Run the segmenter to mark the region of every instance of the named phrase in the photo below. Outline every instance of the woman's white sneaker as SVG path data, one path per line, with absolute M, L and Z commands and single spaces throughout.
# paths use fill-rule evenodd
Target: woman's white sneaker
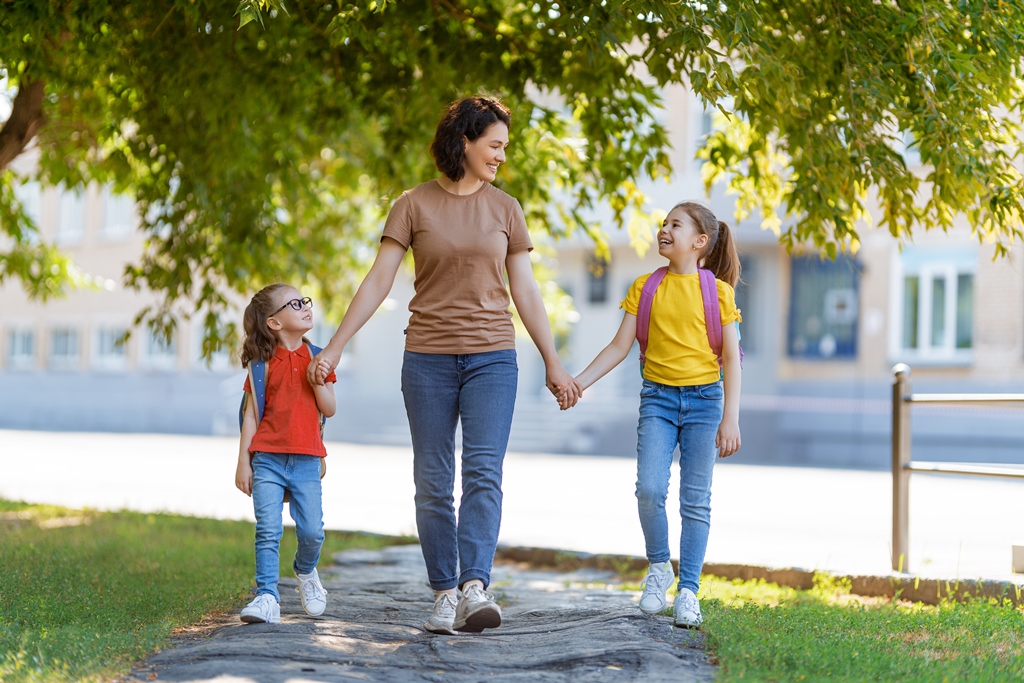
M 457 604 L 454 626 L 456 631 L 465 632 L 480 632 L 487 628 L 495 628 L 501 625 L 501 611 L 499 606 L 495 603 L 491 594 L 487 593 L 478 584 L 474 583 L 464 589 L 461 597 Z
M 453 628 L 453 624 L 456 614 L 456 602 L 455 598 L 452 594 L 445 592 L 439 592 L 435 598 L 433 613 L 431 617 L 423 625 L 424 629 L 431 632 L 452 635 L 456 635 L 456 631 Z
M 671 562 L 664 562 L 650 565 L 648 572 L 641 584 L 642 593 L 639 605 L 642 612 L 649 614 L 658 614 L 667 607 L 666 593 L 675 578 Z
M 698 626 L 702 621 L 702 617 L 700 609 L 699 601 L 695 595 L 691 590 L 684 588 L 680 588 L 674 603 L 674 622 L 676 626 L 693 627 Z
M 314 568 L 311 573 L 303 575 L 297 574 L 299 584 L 296 589 L 299 594 L 302 605 L 307 614 L 314 616 L 318 616 L 322 615 L 326 608 L 327 602 L 327 592 L 322 585 L 319 578 L 317 570 Z
M 242 610 L 240 616 L 242 622 L 249 623 L 281 623 L 279 604 L 272 594 L 264 593 L 259 595 L 244 608 Z

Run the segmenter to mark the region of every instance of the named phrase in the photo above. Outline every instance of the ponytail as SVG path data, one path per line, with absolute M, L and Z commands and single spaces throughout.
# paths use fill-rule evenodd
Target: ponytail
M 287 285 L 280 283 L 265 287 L 254 295 L 244 312 L 243 321 L 244 337 L 240 354 L 240 360 L 243 368 L 248 366 L 249 362 L 256 360 L 267 362 L 273 357 L 278 341 L 266 322 L 275 307 L 274 293 Z
M 698 202 L 685 201 L 676 205 L 672 210 L 681 209 L 692 219 L 699 232 L 709 236 L 708 245 L 701 256 L 703 267 L 713 272 L 715 277 L 735 288 L 740 279 L 741 265 L 731 230 L 727 224 L 718 220 L 711 210 Z
M 718 221 L 718 238 L 704 257 L 704 267 L 712 271 L 718 279 L 723 281 L 735 288 L 740 279 L 741 266 L 733 238 L 729 226 L 724 222 Z

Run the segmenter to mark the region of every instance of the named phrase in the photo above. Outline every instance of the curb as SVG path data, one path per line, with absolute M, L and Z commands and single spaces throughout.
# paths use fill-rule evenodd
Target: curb
M 964 602 L 970 599 L 1006 599 L 1016 606 L 1024 605 L 1024 588 L 1012 582 L 981 580 L 976 581 L 931 579 L 895 574 L 887 576 L 830 575 L 841 581 L 849 581 L 851 594 L 866 597 L 893 598 L 932 605 L 947 601 Z M 649 566 L 646 558 L 623 555 L 602 555 L 541 548 L 498 546 L 495 556 L 496 560 L 527 563 L 533 566 L 566 569 L 590 568 L 622 573 L 643 571 Z M 778 568 L 733 564 L 705 563 L 701 573 L 732 580 L 760 580 L 782 586 L 806 590 L 813 588 L 815 575 L 822 573 L 795 568 Z M 678 569 L 677 562 L 672 560 L 674 569 Z

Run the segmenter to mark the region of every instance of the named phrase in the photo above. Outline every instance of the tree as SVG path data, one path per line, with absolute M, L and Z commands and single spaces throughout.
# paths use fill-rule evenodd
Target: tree
M 478 91 L 502 96 L 514 111 L 512 146 L 499 183 L 523 203 L 531 227 L 560 235 L 583 228 L 605 249 L 602 230 L 586 216 L 601 202 L 612 206 L 619 227 L 645 215 L 638 179 L 669 177 L 666 133 L 657 116 L 662 86 L 682 83 L 730 116 L 704 148 L 708 183 L 724 177 L 741 192 L 740 211 L 761 210 L 769 227 L 779 228 L 779 208 L 791 215 L 780 237 L 787 244 L 810 241 L 830 254 L 857 247 L 857 226 L 870 191 L 876 192 L 892 234 L 905 237 L 914 225 L 947 227 L 955 214 L 968 211 L 977 234 L 1007 245 L 1020 234 L 1021 182 L 1014 165 L 1020 153 L 1016 116 L 1024 8 L 1021 1 L 984 3 L 837 3 L 821 0 L 718 3 L 581 1 L 437 0 L 352 3 L 244 0 L 235 18 L 223 3 L 199 0 L 152 3 L 68 0 L 58 3 L 6 0 L 0 19 L 0 63 L 20 88 L 12 114 L 0 136 L 0 220 L 11 244 L 0 253 L 0 277 L 17 276 L 38 297 L 60 291 L 70 272 L 58 253 L 40 242 L 13 194 L 16 179 L 2 164 L 36 125 L 40 181 L 49 184 L 110 183 L 138 198 L 149 243 L 143 258 L 125 273 L 128 284 L 157 291 L 161 302 L 143 315 L 160 323 L 201 309 L 211 344 L 223 336 L 217 317 L 234 295 L 277 279 L 309 281 L 339 307 L 364 265 L 384 212 L 400 191 L 434 175 L 426 148 L 441 109 L 449 100 Z M 902 130 L 912 133 L 932 173 L 925 183 L 909 172 L 891 142 Z

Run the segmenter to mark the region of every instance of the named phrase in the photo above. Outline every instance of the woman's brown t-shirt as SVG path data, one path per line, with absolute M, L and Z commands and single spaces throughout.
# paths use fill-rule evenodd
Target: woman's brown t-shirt
M 415 293 L 409 305 L 411 316 L 407 330 L 406 349 L 413 352 L 443 354 L 475 353 L 515 348 L 515 333 L 509 308 L 510 300 L 504 277 L 506 256 L 532 248 L 522 209 L 516 199 L 488 183 L 471 195 L 453 195 L 434 180 L 402 193 L 388 215 L 383 234 L 412 249 L 415 266 Z

